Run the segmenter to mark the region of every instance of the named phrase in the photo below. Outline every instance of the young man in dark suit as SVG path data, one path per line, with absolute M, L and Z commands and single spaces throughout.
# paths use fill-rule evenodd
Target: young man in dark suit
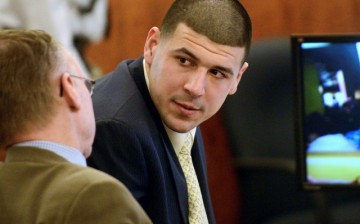
M 199 125 L 218 111 L 228 95 L 235 94 L 239 82 L 248 65 L 245 61 L 249 51 L 251 39 L 251 23 L 247 12 L 237 0 L 175 0 L 163 21 L 161 28 L 154 27 L 150 29 L 145 44 L 143 57 L 122 62 L 113 72 L 98 80 L 93 99 L 95 112 L 97 131 L 93 147 L 94 152 L 88 161 L 90 165 L 111 174 L 125 184 L 155 223 L 215 223 L 208 187 L 205 154 Z M 196 176 L 195 181 L 180 157 L 184 152 L 184 144 L 186 136 L 190 136 L 191 160 Z M 201 191 L 194 197 L 193 186 Z

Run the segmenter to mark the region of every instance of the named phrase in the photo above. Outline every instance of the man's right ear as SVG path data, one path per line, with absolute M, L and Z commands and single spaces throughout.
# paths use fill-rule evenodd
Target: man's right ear
M 146 40 L 144 48 L 144 57 L 147 64 L 152 64 L 153 57 L 157 47 L 160 41 L 160 32 L 159 28 L 155 27 L 152 27 L 149 31 Z
M 60 80 L 62 88 L 62 95 L 65 99 L 65 100 L 68 104 L 73 110 L 77 110 L 80 109 L 81 103 L 80 97 L 79 94 L 76 89 L 75 86 L 74 80 L 71 77 L 69 73 L 64 73 L 60 78 Z

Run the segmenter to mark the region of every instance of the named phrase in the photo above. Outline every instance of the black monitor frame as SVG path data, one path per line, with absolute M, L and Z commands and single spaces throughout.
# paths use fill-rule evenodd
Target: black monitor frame
M 307 151 L 309 147 L 308 135 L 304 133 L 309 130 L 307 130 L 310 125 L 306 125 L 306 119 L 310 120 L 305 112 L 310 110 L 305 108 L 305 83 L 304 79 L 306 75 L 304 72 L 304 58 L 305 54 L 302 48 L 304 43 L 316 43 L 320 44 L 325 43 L 333 44 L 344 43 L 353 43 L 360 42 L 360 34 L 295 34 L 291 36 L 291 45 L 294 77 L 295 83 L 295 109 L 294 113 L 295 117 L 295 136 L 296 144 L 297 166 L 297 174 L 301 189 L 312 191 L 331 190 L 354 189 L 360 189 L 360 185 L 359 181 L 350 182 L 346 181 L 345 182 L 333 181 L 311 181 L 308 174 L 309 169 L 307 161 Z M 333 57 L 344 57 L 338 52 L 334 52 Z M 323 98 L 323 106 L 327 107 Z M 359 65 L 359 77 L 360 75 L 360 63 Z M 359 177 L 360 175 L 360 163 L 359 165 Z M 311 157 L 310 159 L 319 158 L 317 157 Z M 319 160 L 311 160 L 314 161 L 321 161 Z M 359 84 L 359 90 L 360 88 L 360 82 Z M 310 155 L 313 156 L 314 153 Z

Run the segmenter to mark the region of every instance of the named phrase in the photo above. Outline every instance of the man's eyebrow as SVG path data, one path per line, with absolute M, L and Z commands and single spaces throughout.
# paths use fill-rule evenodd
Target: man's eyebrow
M 216 66 L 212 69 L 215 69 L 223 72 L 230 75 L 234 75 L 234 73 L 232 69 L 226 67 L 220 66 Z
M 176 49 L 175 52 L 179 53 L 183 53 L 188 55 L 189 56 L 193 59 L 195 60 L 199 60 L 198 57 L 197 57 L 191 52 L 187 49 L 183 47 L 182 48 Z
M 193 60 L 198 61 L 199 61 L 199 58 L 196 56 L 191 52 L 187 49 L 183 47 L 182 48 L 176 49 L 173 51 L 179 53 L 183 53 L 187 55 L 193 59 Z M 226 67 L 220 66 L 216 66 L 211 69 L 213 69 L 218 70 L 222 72 L 226 73 L 230 75 L 234 75 L 234 73 L 232 69 Z

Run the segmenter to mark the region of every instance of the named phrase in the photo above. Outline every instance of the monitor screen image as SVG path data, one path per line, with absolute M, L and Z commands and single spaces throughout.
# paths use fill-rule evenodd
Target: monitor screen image
M 296 141 L 298 159 L 297 164 L 301 187 L 306 190 L 320 190 L 334 188 L 360 188 L 360 35 L 353 34 L 333 35 L 291 35 L 292 57 L 296 88 L 295 125 Z

